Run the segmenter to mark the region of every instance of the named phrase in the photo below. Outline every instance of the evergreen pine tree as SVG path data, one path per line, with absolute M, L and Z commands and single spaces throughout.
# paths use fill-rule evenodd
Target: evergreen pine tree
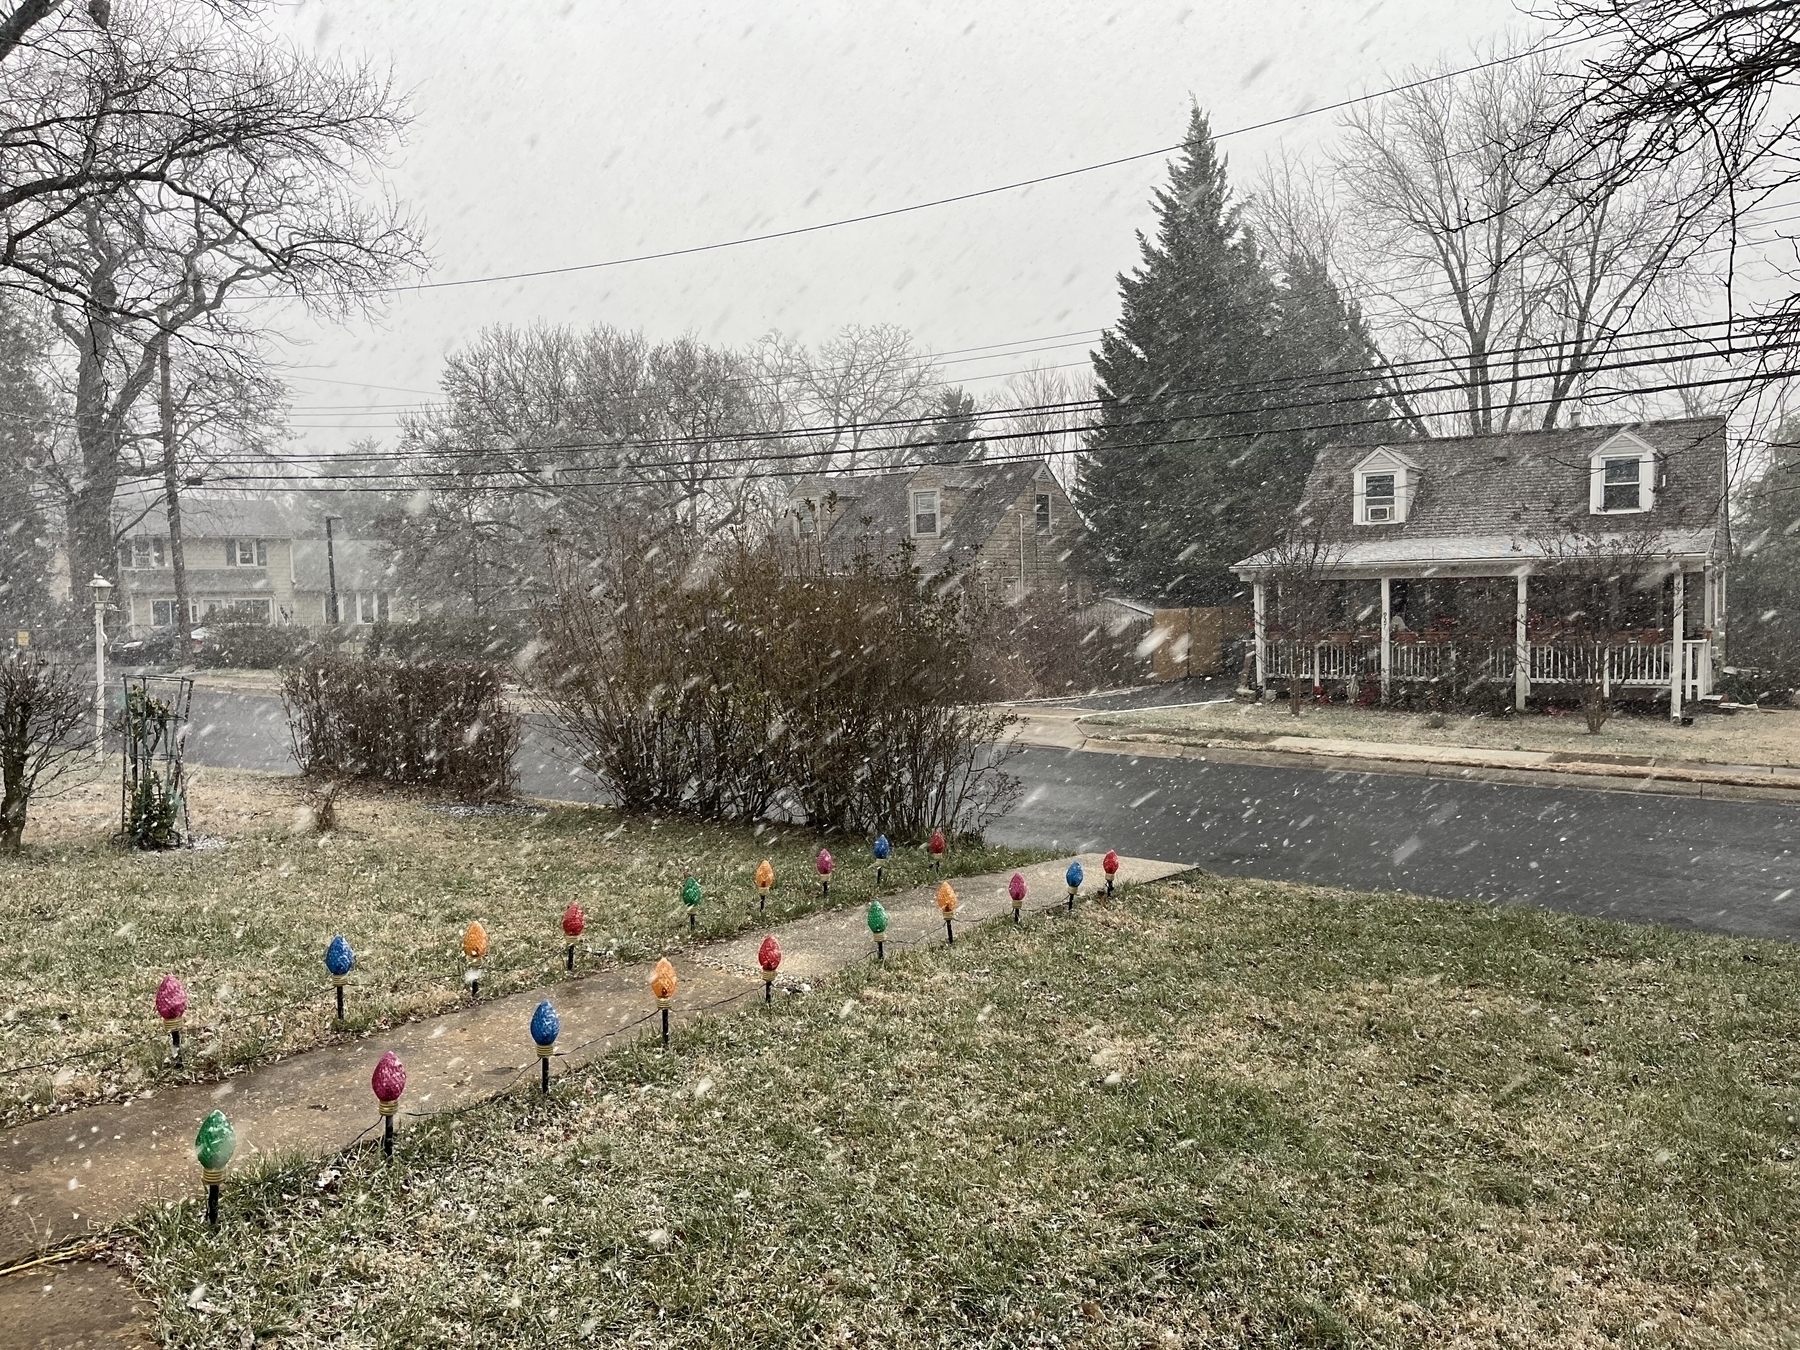
M 1137 237 L 1143 261 L 1120 279 L 1121 320 L 1104 334 L 1095 361 L 1102 425 L 1089 438 L 1077 500 L 1089 524 L 1087 560 L 1100 579 L 1135 598 L 1163 604 L 1217 604 L 1239 599 L 1243 586 L 1228 572 L 1231 564 L 1264 546 L 1298 501 L 1318 443 L 1332 433 L 1300 430 L 1317 423 L 1365 421 L 1386 412 L 1365 397 L 1316 409 L 1286 406 L 1344 395 L 1338 386 L 1320 390 L 1310 377 L 1370 364 L 1374 355 L 1360 318 L 1317 264 L 1291 266 L 1285 284 L 1277 284 L 1244 223 L 1205 117 L 1194 108 L 1184 153 L 1172 166 L 1169 184 L 1155 193 L 1156 238 Z

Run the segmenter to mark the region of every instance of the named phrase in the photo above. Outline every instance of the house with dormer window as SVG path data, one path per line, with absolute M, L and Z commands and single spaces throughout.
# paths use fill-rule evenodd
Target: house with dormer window
M 916 565 L 929 576 L 951 568 L 1005 592 L 1064 591 L 1074 584 L 1069 561 L 1080 527 L 1071 502 L 1044 459 L 1012 462 L 928 465 L 881 473 L 824 475 L 803 480 L 789 499 L 784 529 L 794 548 L 829 569 L 848 568 L 861 557 L 885 564 L 908 549 Z
M 1580 686 L 1667 696 L 1673 717 L 1688 703 L 1709 696 L 1724 653 L 1729 537 L 1725 420 L 1713 417 L 1435 439 L 1384 446 L 1327 445 L 1318 452 L 1289 533 L 1311 543 L 1303 582 L 1291 564 L 1295 549 L 1279 546 L 1242 560 L 1232 569 L 1252 587 L 1256 686 L 1294 679 L 1389 697 L 1395 685 L 1456 679 L 1506 685 L 1521 710 L 1530 696 Z M 1332 587 L 1340 627 L 1325 634 L 1293 632 L 1282 611 L 1301 608 L 1283 587 Z M 1492 620 L 1497 604 L 1510 611 L 1510 633 L 1472 654 L 1467 629 L 1478 612 Z M 1573 626 L 1567 600 L 1547 601 L 1574 569 L 1591 579 Z

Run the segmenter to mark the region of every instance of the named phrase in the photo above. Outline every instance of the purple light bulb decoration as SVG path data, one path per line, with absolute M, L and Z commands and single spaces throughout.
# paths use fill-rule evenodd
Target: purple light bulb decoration
M 541 1067 L 541 1091 L 547 1094 L 550 1084 L 550 1057 L 554 1054 L 556 1042 L 560 1032 L 560 1019 L 550 1000 L 543 1000 L 537 1005 L 530 1022 L 530 1033 L 537 1048 Z
M 342 1022 L 345 1017 L 345 1003 L 344 986 L 354 965 L 354 954 L 346 938 L 340 934 L 332 938 L 325 952 L 324 961 L 335 987 L 337 1021 Z
M 817 856 L 816 867 L 821 878 L 822 892 L 822 898 L 828 898 L 830 879 L 835 866 L 834 860 L 828 849 L 821 849 Z
M 383 1156 L 391 1157 L 393 1145 L 393 1118 L 396 1113 L 407 1082 L 406 1070 L 401 1060 L 391 1050 L 383 1053 L 372 1074 L 371 1086 L 378 1103 L 378 1110 L 384 1122 Z

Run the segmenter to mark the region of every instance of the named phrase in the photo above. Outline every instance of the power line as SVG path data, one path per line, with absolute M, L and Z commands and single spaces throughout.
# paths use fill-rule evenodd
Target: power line
M 564 440 L 507 448 L 444 449 L 432 452 L 437 458 L 489 458 L 506 455 L 539 455 L 568 450 L 622 450 L 776 442 L 799 436 L 837 435 L 848 432 L 901 431 L 934 425 L 941 419 L 935 413 L 922 416 L 691 436 L 598 440 Z M 1302 387 L 1310 391 L 1377 386 L 1331 403 L 1387 396 L 1381 385 L 1393 385 L 1402 373 L 1425 379 L 1463 372 L 1469 358 L 1452 356 L 1424 358 L 1317 374 L 1293 374 L 1246 382 L 1226 382 L 1201 388 L 1162 390 L 1144 406 L 1156 407 L 1171 399 L 1194 394 L 1261 393 Z M 1107 407 L 1109 400 L 1091 397 L 1067 401 L 983 410 L 974 415 L 980 422 L 1007 416 L 1068 415 Z M 1495 349 L 1485 354 L 1491 366 L 1501 369 L 1500 381 L 1516 377 L 1507 367 L 1532 359 L 1527 353 L 1542 352 L 1545 360 L 1566 350 L 1566 342 L 1548 341 Z M 1703 331 L 1733 324 L 1732 319 L 1622 331 L 1611 336 L 1612 341 L 1681 333 L 1689 343 L 1720 340 L 1698 335 Z M 281 457 L 287 463 L 369 462 L 392 458 L 385 453 L 323 452 Z M 1626 367 L 1613 358 L 1672 345 L 1663 341 L 1608 348 L 1607 357 L 1582 371 L 1586 376 Z M 1224 417 L 1324 405 L 1315 399 L 1294 404 L 1204 411 L 1185 416 Z M 1749 354 L 1758 350 L 1732 347 L 1669 356 L 1661 363 Z M 1465 391 L 1482 386 L 1480 381 L 1460 381 L 1451 385 L 1407 388 L 1408 395 Z M 1518 374 L 1518 380 L 1548 379 L 1554 371 Z M 1081 428 L 1049 428 L 1025 434 L 1077 431 Z M 1112 400 L 1113 406 L 1131 406 L 1126 400 Z
M 457 483 L 458 490 L 480 492 L 558 491 L 576 488 L 615 487 L 667 487 L 673 482 L 687 485 L 723 481 L 737 482 L 775 477 L 794 477 L 791 471 L 773 468 L 723 473 L 691 472 L 698 464 L 708 468 L 735 463 L 757 465 L 819 457 L 812 453 L 778 453 L 767 455 L 697 461 L 689 465 L 675 465 L 654 477 L 599 479 L 562 477 L 545 484 L 519 484 L 515 470 L 511 482 L 482 484 Z M 1249 429 L 1126 443 L 1105 448 L 1110 452 L 1247 440 L 1265 436 L 1376 427 L 1411 421 L 1404 413 L 1387 416 Z M 1598 397 L 1614 398 L 1734 384 L 1762 383 L 1786 377 L 1780 372 L 1763 372 L 1704 380 L 1690 380 L 1609 392 Z M 325 481 L 385 482 L 391 480 L 425 488 L 452 474 L 425 472 L 357 475 L 325 474 L 316 476 Z M 854 478 L 880 472 L 900 472 L 933 465 L 959 465 L 967 462 L 964 452 L 953 457 L 915 460 L 903 466 L 841 471 L 829 476 Z M 216 491 L 303 490 L 326 492 L 383 491 L 370 487 L 310 488 L 258 476 L 259 487 L 218 487 Z M 985 465 L 1032 461 L 1048 457 L 1039 449 L 986 456 L 978 462 Z M 959 439 L 915 443 L 914 449 L 966 447 L 970 442 Z M 1549 397 L 1514 401 L 1513 409 L 1546 405 L 1565 400 Z M 1035 433 L 1004 433 L 980 439 L 979 444 L 1022 439 Z M 1149 426 L 1200 418 L 1173 418 L 1142 421 L 1130 425 Z M 1332 406 L 1326 402 L 1290 404 L 1292 411 Z M 1673 364 L 1669 359 L 1663 358 L 1628 364 L 1635 367 Z M 1783 349 L 1800 347 L 1800 338 L 1778 345 Z M 218 481 L 226 483 L 244 481 L 241 476 L 225 476 Z M 627 466 L 641 475 L 656 466 Z
M 686 247 L 567 266 L 376 289 L 376 294 L 453 288 L 571 274 L 675 258 L 789 238 L 906 215 L 1032 187 L 1177 152 L 1188 148 L 1191 143 L 1185 142 L 983 189 L 820 223 Z M 1214 133 L 1214 141 L 1267 129 L 1357 105 L 1588 42 L 1589 38 L 1581 37 L 1545 45 L 1317 107 Z

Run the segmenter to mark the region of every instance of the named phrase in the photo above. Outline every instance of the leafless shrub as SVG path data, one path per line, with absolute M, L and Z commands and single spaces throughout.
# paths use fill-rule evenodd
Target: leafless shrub
M 952 591 L 930 586 L 913 569 L 860 568 L 834 577 L 785 571 L 774 548 L 738 543 L 688 558 L 623 550 L 606 560 L 558 571 L 555 600 L 540 606 L 536 619 L 546 647 L 529 669 L 532 684 L 557 711 L 566 741 L 607 789 L 629 807 L 752 820 L 780 801 L 823 826 L 915 837 L 937 827 L 973 833 L 1010 802 L 1015 781 L 1003 771 L 1006 716 L 979 706 L 986 691 L 960 601 Z
M 500 669 L 484 663 L 375 661 L 337 656 L 318 656 L 283 671 L 282 693 L 296 759 L 306 775 L 335 779 L 359 779 L 439 788 L 465 799 L 486 800 L 510 796 L 517 780 L 512 761 L 520 736 L 520 719 L 505 706 Z
M 0 663 L 0 851 L 16 851 L 20 846 L 30 803 L 48 792 L 73 768 L 78 755 L 92 747 L 92 697 L 73 670 L 36 657 L 24 656 Z

